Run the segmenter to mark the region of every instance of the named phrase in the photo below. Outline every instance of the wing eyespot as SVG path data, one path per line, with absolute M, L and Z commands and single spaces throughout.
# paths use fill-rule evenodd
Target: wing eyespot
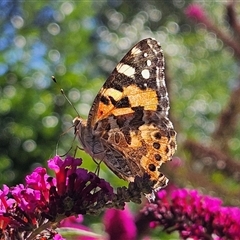
M 160 161 L 162 158 L 160 154 L 155 154 L 154 156 L 156 161 Z
M 154 135 L 155 139 L 159 139 L 157 140 L 161 139 L 161 133 L 159 132 L 158 132 L 154 133 Z
M 156 166 L 153 164 L 149 164 L 149 167 L 148 165 L 149 170 L 153 172 L 154 171 L 156 170 Z
M 160 149 L 160 144 L 158 142 L 154 142 L 153 145 L 154 148 L 156 149 Z

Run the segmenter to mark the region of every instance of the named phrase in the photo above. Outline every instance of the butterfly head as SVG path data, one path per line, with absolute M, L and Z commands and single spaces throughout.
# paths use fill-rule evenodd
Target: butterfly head
M 85 129 L 86 125 L 86 120 L 83 119 L 79 117 L 75 117 L 73 121 L 74 133 L 74 134 L 79 136 L 80 138 L 81 134 L 81 133 L 84 127 Z

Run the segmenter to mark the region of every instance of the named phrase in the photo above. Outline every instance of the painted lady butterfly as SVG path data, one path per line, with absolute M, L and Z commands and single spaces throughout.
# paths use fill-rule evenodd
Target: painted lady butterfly
M 153 190 L 157 190 L 167 185 L 168 180 L 160 171 L 160 166 L 166 161 L 171 160 L 176 148 L 176 133 L 171 122 L 168 118 L 169 100 L 165 82 L 164 65 L 164 56 L 160 45 L 156 40 L 149 38 L 141 41 L 134 46 L 117 65 L 97 95 L 91 108 L 87 121 L 79 117 L 74 119 L 75 131 L 85 151 L 91 155 L 94 159 L 98 159 L 104 162 L 118 177 L 128 181 L 133 181 L 136 176 L 143 176 L 144 172 L 150 175 L 150 180 L 153 181 Z

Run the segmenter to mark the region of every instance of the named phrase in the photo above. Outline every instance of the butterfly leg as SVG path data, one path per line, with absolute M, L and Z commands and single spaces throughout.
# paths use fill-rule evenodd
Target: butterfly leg
M 95 162 L 97 166 L 94 172 L 98 177 L 100 173 L 100 166 L 102 162 L 102 160 L 100 161 L 98 161 L 93 158 L 92 158 L 94 162 Z

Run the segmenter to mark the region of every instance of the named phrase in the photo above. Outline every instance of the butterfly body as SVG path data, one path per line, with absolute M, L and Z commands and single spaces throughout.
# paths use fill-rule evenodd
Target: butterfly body
M 176 133 L 171 122 L 168 118 L 169 102 L 165 81 L 164 68 L 164 59 L 161 47 L 157 41 L 149 38 L 141 41 L 132 48 L 118 64 L 97 95 L 90 110 L 88 120 L 86 121 L 78 117 L 74 119 L 75 131 L 83 147 L 94 159 L 98 159 L 102 161 L 119 177 L 128 181 L 134 181 L 135 176 L 141 176 L 145 173 L 150 174 L 150 180 L 154 182 L 153 190 L 156 190 L 166 185 L 168 180 L 159 170 L 161 165 L 172 158 L 176 148 Z

